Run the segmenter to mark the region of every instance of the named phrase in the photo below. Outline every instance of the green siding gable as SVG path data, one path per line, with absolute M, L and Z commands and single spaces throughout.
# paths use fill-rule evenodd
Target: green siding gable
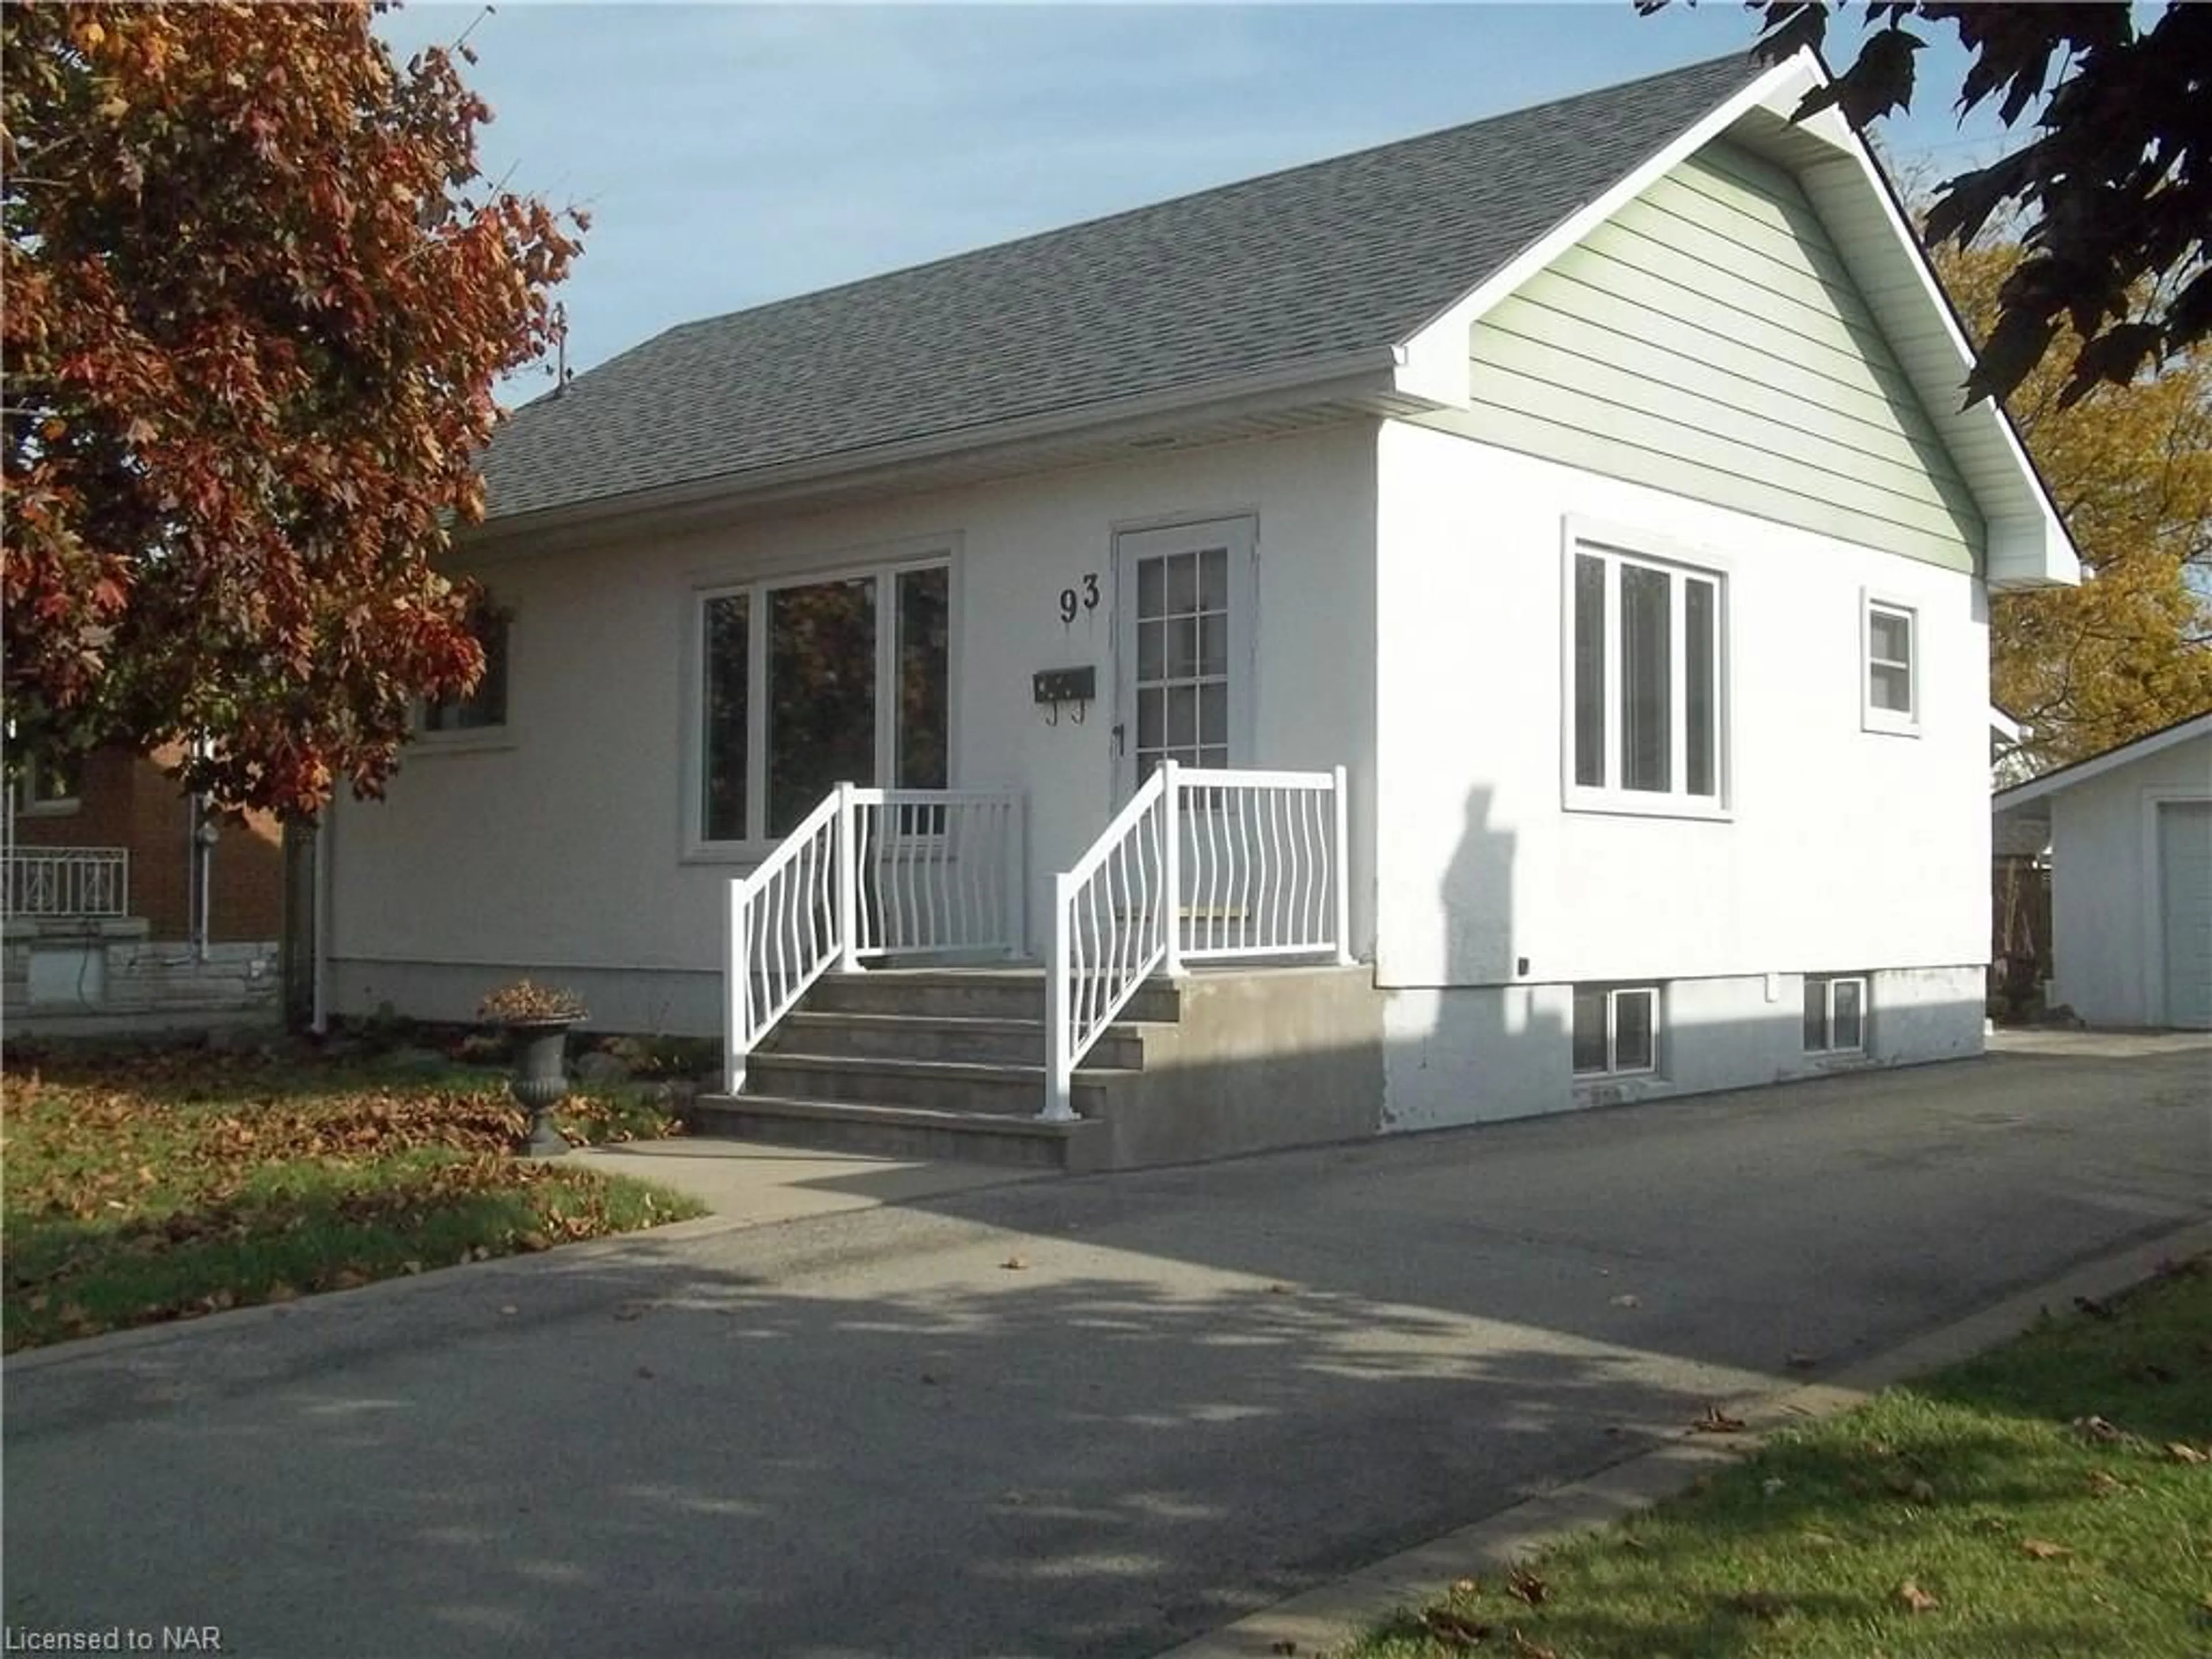
M 1486 314 L 1471 331 L 1473 409 L 1442 423 L 1479 439 L 1952 568 L 1972 571 L 1984 548 L 1982 520 L 1969 492 L 1820 221 L 1793 178 L 1745 152 L 1717 143 L 1680 164 Z

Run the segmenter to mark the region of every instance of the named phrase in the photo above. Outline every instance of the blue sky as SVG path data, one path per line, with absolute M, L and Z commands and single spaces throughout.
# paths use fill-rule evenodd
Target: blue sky
M 1756 19 L 1727 0 L 1639 17 L 1627 0 L 1542 5 L 582 5 L 507 0 L 489 16 L 477 5 L 410 5 L 377 23 L 398 55 L 468 33 L 480 62 L 465 73 L 496 114 L 481 144 L 486 175 L 592 215 L 584 256 L 561 292 L 570 319 L 570 366 L 581 371 L 672 325 L 1748 47 Z M 1893 154 L 1948 170 L 1989 155 L 1995 122 L 1983 115 L 1962 132 L 1951 107 L 1964 58 L 1948 40 L 1921 54 L 1923 91 L 1911 117 L 1882 135 Z M 1854 15 L 1831 43 L 1838 61 L 1861 32 Z M 509 388 L 518 402 L 540 389 L 527 377 Z

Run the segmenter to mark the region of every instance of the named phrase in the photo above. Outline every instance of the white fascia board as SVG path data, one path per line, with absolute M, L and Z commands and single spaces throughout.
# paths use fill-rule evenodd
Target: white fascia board
M 2091 781 L 2120 767 L 2149 757 L 2177 745 L 2212 734 L 2212 713 L 2208 713 L 1994 794 L 1993 803 L 1998 811 L 2008 811 Z
M 1468 331 L 1485 314 L 1681 161 L 1702 149 L 1753 109 L 1765 108 L 1786 115 L 1823 76 L 1817 58 L 1803 50 L 1756 78 L 1615 182 L 1612 187 L 1559 222 L 1482 283 L 1466 293 L 1402 342 L 1399 391 L 1445 407 L 1466 409 L 1471 401 Z
M 2009 743 L 2018 743 L 2021 738 L 2021 727 L 2007 713 L 1992 702 L 1989 708 L 1989 724 L 1993 733 Z

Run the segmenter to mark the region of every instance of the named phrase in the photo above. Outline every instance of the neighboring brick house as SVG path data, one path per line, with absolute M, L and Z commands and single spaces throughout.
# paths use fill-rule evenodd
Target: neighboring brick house
M 27 1015 L 197 1011 L 257 1005 L 274 997 L 276 955 L 282 927 L 283 863 L 280 829 L 270 816 L 206 812 L 162 769 L 174 752 L 147 757 L 112 748 L 88 755 L 67 772 L 22 766 L 9 781 L 5 887 L 5 970 L 0 990 L 11 1020 Z

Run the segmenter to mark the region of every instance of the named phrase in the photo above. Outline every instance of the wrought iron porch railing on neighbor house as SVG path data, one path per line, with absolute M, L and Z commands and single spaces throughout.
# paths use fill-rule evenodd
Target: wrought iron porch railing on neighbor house
M 1152 973 L 1180 974 L 1189 961 L 1304 957 L 1350 964 L 1346 773 L 1187 769 L 1170 761 L 1152 774 L 1072 871 L 1055 877 L 1048 996 L 1046 1119 L 1070 1119 L 1073 1074 L 1085 1054 Z
M 17 848 L 8 850 L 5 860 L 4 907 L 8 916 L 52 919 L 119 919 L 129 915 L 129 852 L 122 848 Z
M 725 1081 L 730 1093 L 742 1088 L 749 1055 L 825 970 L 855 971 L 863 961 L 932 956 L 1013 957 L 1023 950 L 1023 799 L 1011 792 L 872 788 L 848 785 L 826 796 L 758 867 L 731 883 Z

